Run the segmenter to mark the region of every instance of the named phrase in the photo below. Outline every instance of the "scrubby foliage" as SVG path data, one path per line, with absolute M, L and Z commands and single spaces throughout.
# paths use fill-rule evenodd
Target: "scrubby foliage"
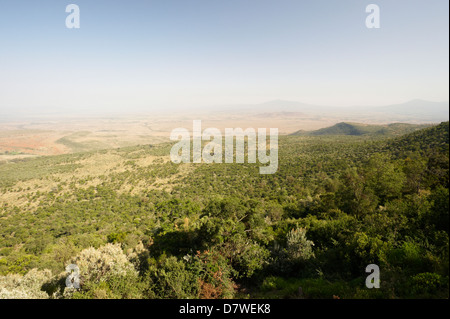
M 114 150 L 41 158 L 0 165 L 0 297 L 5 298 L 230 298 L 237 297 L 266 298 L 448 298 L 449 267 L 449 122 L 399 137 L 370 139 L 358 136 L 282 136 L 279 142 L 279 169 L 275 175 L 259 175 L 259 164 L 174 164 L 167 160 L 171 145 L 139 146 Z M 103 156 L 114 156 L 119 159 L 116 166 L 95 175 L 77 175 L 93 156 L 97 160 Z M 72 262 L 80 268 L 81 288 L 73 290 L 65 289 L 65 267 Z M 381 289 L 367 289 L 365 285 L 367 264 L 378 264 L 381 272 Z M 51 185 L 47 190 L 34 189 L 32 184 Z M 155 158 L 150 164 L 145 160 L 151 156 Z
M 5 276 L 0 276 L 0 299 L 46 299 L 50 297 L 41 287 L 52 278 L 52 273 L 48 270 L 41 271 L 37 269 L 32 269 L 26 275 L 13 274 L 9 274 Z
M 97 249 L 91 247 L 80 252 L 70 263 L 74 264 L 78 266 L 82 286 L 88 283 L 97 283 L 103 281 L 107 281 L 114 277 L 124 277 L 129 274 L 133 274 L 137 275 L 136 271 L 131 263 L 123 252 L 119 245 L 108 244 Z

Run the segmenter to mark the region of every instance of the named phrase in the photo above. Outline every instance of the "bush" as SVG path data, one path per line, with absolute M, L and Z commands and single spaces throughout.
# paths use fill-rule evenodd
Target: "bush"
M 70 297 L 73 299 L 137 299 L 142 298 L 142 286 L 139 280 L 139 278 L 131 273 L 124 276 L 111 276 L 108 281 L 92 282 L 85 284 L 82 290 L 74 291 Z
M 97 249 L 91 247 L 80 252 L 72 261 L 73 264 L 77 265 L 79 269 L 80 285 L 80 290 L 65 289 L 63 297 L 68 298 L 81 299 L 79 298 L 98 299 L 127 298 L 140 298 L 141 294 L 138 278 L 138 273 L 118 244 L 108 244 Z
M 300 228 L 292 229 L 287 235 L 287 246 L 286 250 L 288 255 L 288 258 L 293 261 L 301 261 L 309 259 L 314 257 L 314 254 L 312 250 L 314 243 L 306 238 L 306 229 Z
M 113 277 L 122 276 L 126 276 L 131 274 L 137 276 L 137 272 L 122 250 L 120 246 L 116 244 L 108 244 L 97 249 L 91 247 L 80 252 L 72 261 L 72 263 L 78 266 L 80 275 L 80 284 L 84 285 L 88 283 L 97 283 L 101 281 L 107 281 Z
M 271 267 L 277 274 L 287 275 L 298 271 L 306 265 L 309 260 L 315 257 L 312 247 L 315 246 L 313 242 L 307 239 L 306 234 L 306 229 L 302 228 L 295 228 L 288 232 L 286 236 L 286 247 L 284 248 L 276 243 L 275 243 L 272 255 Z
M 5 276 L 0 276 L 0 299 L 47 299 L 50 297 L 46 292 L 42 290 L 42 286 L 51 279 L 52 273 L 48 270 L 44 270 L 32 269 L 24 276 L 16 274 L 9 274 Z
M 163 255 L 158 262 L 155 261 L 149 265 L 149 269 L 147 273 L 145 293 L 146 297 L 150 298 L 173 299 L 198 298 L 199 292 L 199 283 L 197 277 L 191 272 L 187 270 L 183 261 L 178 261 L 176 257 L 172 256 L 167 258 Z
M 123 243 L 125 240 L 127 236 L 127 234 L 123 232 L 119 232 L 121 233 L 112 233 L 107 236 L 107 239 L 108 243 L 114 243 L 112 244 L 119 243 Z
M 72 292 L 71 298 L 96 298 L 100 299 L 113 298 L 137 298 L 141 295 L 138 286 L 138 273 L 118 244 L 108 244 L 97 249 L 91 247 L 80 252 L 71 262 L 79 267 L 80 282 L 81 290 Z
M 194 273 L 199 280 L 200 288 L 199 297 L 203 299 L 233 298 L 236 286 L 231 277 L 237 273 L 228 262 L 227 258 L 219 251 L 212 250 L 208 250 L 203 252 L 198 251 L 193 260 L 189 263 L 189 267 Z
M 419 294 L 427 294 L 436 293 L 439 289 L 443 287 L 443 279 L 439 274 L 426 272 L 427 273 L 420 273 L 412 277 L 412 284 L 414 293 Z

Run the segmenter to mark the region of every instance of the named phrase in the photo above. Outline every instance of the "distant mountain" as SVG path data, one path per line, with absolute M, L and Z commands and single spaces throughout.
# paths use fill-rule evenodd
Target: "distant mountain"
M 231 112 L 235 113 L 264 114 L 275 112 L 288 112 L 305 113 L 306 116 L 313 116 L 330 117 L 346 121 L 359 122 L 371 119 L 378 123 L 389 122 L 435 123 L 438 123 L 449 120 L 449 102 L 434 102 L 417 99 L 403 103 L 381 106 L 358 106 L 338 107 L 310 104 L 292 101 L 276 100 L 258 104 L 247 104 L 211 107 L 210 112 Z
M 294 101 L 278 100 L 270 101 L 258 104 L 250 104 L 228 105 L 223 105 L 211 107 L 210 110 L 214 112 L 219 111 L 230 112 L 228 111 L 239 112 L 260 113 L 283 112 L 314 112 L 321 111 L 336 110 L 336 107 L 323 106 L 304 103 Z
M 449 108 L 449 102 L 437 102 L 427 101 L 419 99 L 415 99 L 404 103 L 385 106 L 373 107 L 369 109 L 373 111 L 399 113 L 422 113 L 425 111 L 428 113 L 440 113 L 444 112 L 449 113 L 448 106 Z
M 262 110 L 283 111 L 289 112 L 314 111 L 324 111 L 332 109 L 336 110 L 336 107 L 325 106 L 321 105 L 316 105 L 298 102 L 292 101 L 276 100 L 271 101 L 255 105 L 254 109 Z
M 275 112 L 259 113 L 255 115 L 254 116 L 254 117 L 259 118 L 285 118 L 300 117 L 305 116 L 305 113 L 303 112 L 291 112 L 283 111 L 281 112 Z
M 277 100 L 256 104 L 219 105 L 182 108 L 160 108 L 156 107 L 140 108 L 117 108 L 111 109 L 81 108 L 74 109 L 61 107 L 48 108 L 0 108 L 0 123 L 25 119 L 29 120 L 71 117 L 114 117 L 119 118 L 124 116 L 137 114 L 144 115 L 150 115 L 161 114 L 166 115 L 181 114 L 194 115 L 199 114 L 228 115 L 228 114 L 249 116 L 261 118 L 270 118 L 274 117 L 288 118 L 292 117 L 318 120 L 331 119 L 335 122 L 364 122 L 379 123 L 398 122 L 421 123 L 438 123 L 449 120 L 449 102 L 434 102 L 416 99 L 405 103 L 382 106 L 351 106 L 341 107 L 309 104 L 295 101 Z
M 449 102 L 434 102 L 417 99 L 404 103 L 385 106 L 373 107 L 367 109 L 367 111 L 379 113 L 400 115 L 413 118 L 421 118 L 424 120 L 435 121 L 439 122 L 449 120 Z
M 301 130 L 296 132 L 290 135 L 318 136 L 325 135 L 350 135 L 354 136 L 369 135 L 376 136 L 374 135 L 385 136 L 399 136 L 419 130 L 431 126 L 429 125 L 424 125 L 400 123 L 395 123 L 384 125 L 375 125 L 345 122 L 341 122 L 333 126 L 313 131 L 307 131 Z

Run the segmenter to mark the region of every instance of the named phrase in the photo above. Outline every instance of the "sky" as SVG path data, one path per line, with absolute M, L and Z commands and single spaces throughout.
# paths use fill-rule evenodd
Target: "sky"
M 449 71 L 449 2 L 445 0 L 239 0 L 132 0 L 128 1 L 108 0 L 43 0 L 39 1 L 0 0 L 0 114 L 27 112 L 122 111 L 176 109 L 234 104 L 256 104 L 278 99 L 333 106 L 368 106 L 400 103 L 415 99 L 435 101 L 448 101 Z M 372 2 L 380 7 L 380 29 L 366 28 L 366 6 Z M 80 7 L 80 29 L 66 28 L 66 6 L 72 3 Z

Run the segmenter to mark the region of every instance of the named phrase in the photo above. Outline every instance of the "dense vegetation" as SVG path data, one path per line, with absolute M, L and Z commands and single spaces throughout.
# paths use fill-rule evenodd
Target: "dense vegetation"
M 385 125 L 375 125 L 344 122 L 336 124 L 333 126 L 312 131 L 305 131 L 299 130 L 291 135 L 304 135 L 311 136 L 334 135 L 368 136 L 373 137 L 383 137 L 398 136 L 413 132 L 424 128 L 429 127 L 429 125 L 421 124 L 394 123 Z
M 279 143 L 279 169 L 275 175 L 259 175 L 259 164 L 174 164 L 167 160 L 171 145 L 143 146 L 32 159 L 0 165 L 0 298 L 310 298 L 448 298 L 449 271 L 449 122 L 399 137 L 373 140 L 358 136 L 281 136 Z M 65 267 L 72 262 L 80 267 L 81 289 L 65 289 Z M 366 265 L 378 264 L 381 272 L 381 289 L 365 288 Z M 90 161 L 99 163 L 114 160 L 109 168 L 82 175 Z M 151 163 L 144 160 L 154 158 Z

